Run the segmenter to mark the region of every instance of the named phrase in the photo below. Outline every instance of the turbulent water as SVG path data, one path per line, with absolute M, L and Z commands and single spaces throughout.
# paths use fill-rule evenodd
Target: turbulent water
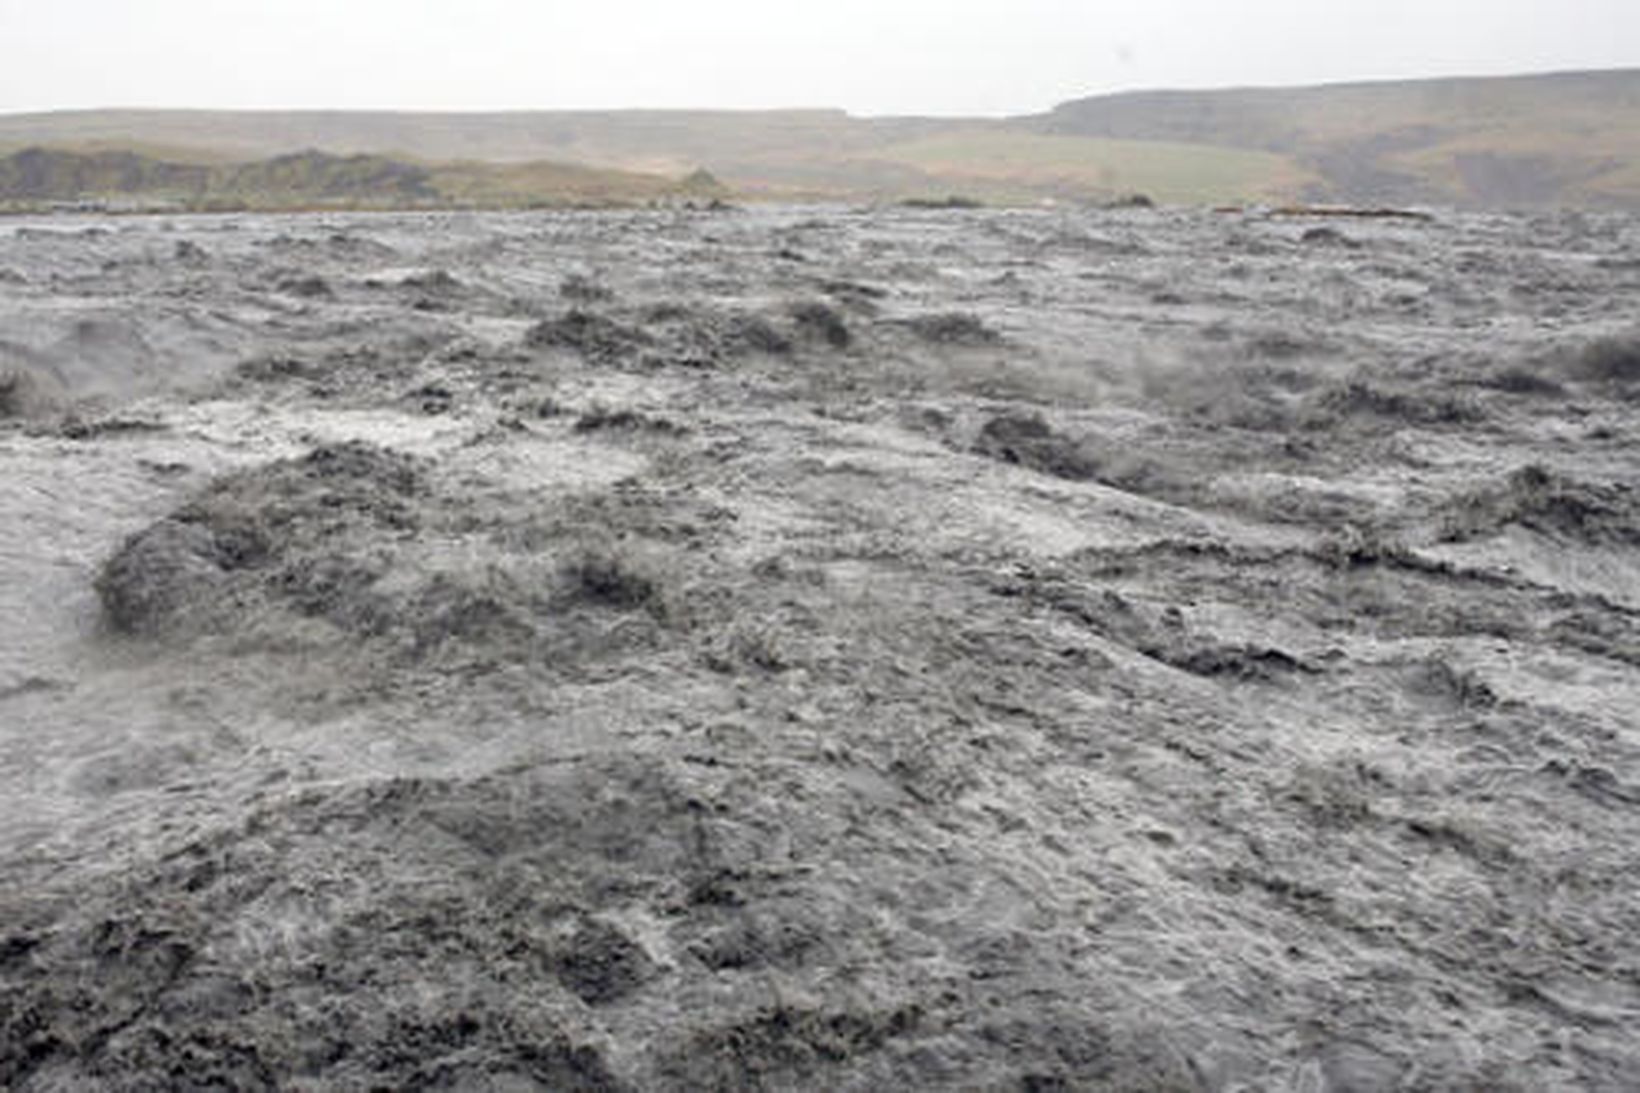
M 802 210 L 0 222 L 0 1087 L 25 1090 L 183 1087 L 1270 1089 L 1630 1088 L 1640 1065 L 1640 220 L 1576 215 L 1335 221 L 1187 212 Z

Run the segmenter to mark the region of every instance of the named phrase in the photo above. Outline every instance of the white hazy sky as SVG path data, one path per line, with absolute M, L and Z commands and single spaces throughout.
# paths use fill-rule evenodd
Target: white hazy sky
M 860 114 L 1000 114 L 1034 112 L 1082 95 L 1125 89 L 1270 84 L 1640 66 L 1640 0 L 823 0 L 816 4 L 781 0 L 81 0 L 0 0 L 0 111 L 113 106 L 460 109 L 839 106 Z

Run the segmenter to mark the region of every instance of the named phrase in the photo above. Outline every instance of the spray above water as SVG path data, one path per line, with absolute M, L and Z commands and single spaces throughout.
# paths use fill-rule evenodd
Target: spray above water
M 734 212 L 132 220 L 114 232 L 0 235 L 7 341 L 0 349 L 0 803 L 0 1085 L 21 1090 L 175 1084 L 720 1088 L 1388 1088 L 1404 1084 L 1620 1088 L 1636 1066 L 1629 940 L 1640 772 L 1629 723 L 1640 694 L 1632 338 L 1611 319 L 1630 294 L 1630 218 L 1355 218 L 1334 223 L 1149 209 L 1050 211 L 809 208 Z

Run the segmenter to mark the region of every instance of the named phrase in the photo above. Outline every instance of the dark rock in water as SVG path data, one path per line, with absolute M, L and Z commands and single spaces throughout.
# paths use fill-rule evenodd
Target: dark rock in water
M 533 543 L 541 556 L 496 557 L 487 565 L 453 568 L 424 561 L 419 535 L 431 527 L 463 526 L 470 519 L 460 495 L 431 490 L 426 467 L 416 459 L 356 441 L 321 447 L 298 459 L 283 460 L 229 475 L 125 543 L 103 567 L 95 583 L 107 622 L 117 632 L 180 645 L 221 638 L 248 647 L 347 651 L 389 671 L 393 665 L 466 664 L 480 671 L 550 655 L 567 663 L 605 648 L 609 613 L 628 613 L 638 625 L 626 629 L 635 639 L 681 622 L 662 573 L 617 514 L 565 520 Z
M 1640 545 L 1640 498 L 1632 487 L 1620 484 L 1598 485 L 1575 481 L 1533 463 L 1512 473 L 1500 488 L 1476 492 L 1463 497 L 1446 516 L 1442 537 L 1449 541 L 1463 541 L 1491 534 L 1511 524 L 1554 537 L 1591 545 Z
M 318 447 L 299 459 L 278 466 L 292 468 L 302 475 L 328 480 L 346 480 L 356 484 L 367 498 L 371 487 L 379 484 L 395 495 L 408 496 L 416 494 L 423 488 L 421 467 L 413 458 L 365 442 L 350 441 Z
M 1243 645 L 1208 643 L 1178 647 L 1166 645 L 1148 647 L 1141 650 L 1156 659 L 1187 672 L 1204 677 L 1228 677 L 1245 680 L 1269 680 L 1283 674 L 1313 670 L 1291 655 L 1281 650 Z
M 709 369 L 723 366 L 740 357 L 756 354 L 781 355 L 791 352 L 791 340 L 768 320 L 759 314 L 705 307 L 697 304 L 671 301 L 652 305 L 641 313 L 645 328 L 655 347 L 648 358 L 656 364 Z
M 1505 368 L 1482 378 L 1479 382 L 1486 387 L 1513 395 L 1555 397 L 1566 394 L 1566 388 L 1554 379 L 1525 366 L 1515 366 Z
M 434 382 L 421 385 L 408 393 L 406 397 L 423 413 L 433 415 L 448 413 L 453 407 L 455 400 L 455 393 L 445 384 Z
M 261 552 L 260 542 L 219 535 L 203 523 L 167 518 L 127 541 L 104 566 L 95 583 L 107 618 L 116 629 L 131 633 L 156 633 L 188 615 L 195 605 L 216 593 L 224 585 L 227 574 L 245 561 L 247 551 Z
M 769 322 L 761 316 L 738 314 L 729 318 L 722 336 L 725 343 L 732 350 L 780 355 L 791 351 L 791 341 Z
M 309 275 L 300 277 L 287 278 L 279 283 L 278 287 L 280 291 L 296 296 L 308 299 L 332 299 L 335 294 L 328 282 L 318 275 Z
M 880 1013 L 826 1012 L 803 1008 L 780 1006 L 766 1009 L 732 1025 L 699 1033 L 663 1066 L 669 1083 L 681 1088 L 748 1090 L 803 1085 L 824 1073 L 827 1067 L 868 1055 L 915 1029 L 920 1015 L 911 1009 Z
M 186 635 L 219 630 L 257 602 L 284 602 L 300 613 L 332 609 L 354 621 L 372 614 L 356 601 L 366 593 L 359 580 L 313 582 L 316 574 L 337 564 L 326 544 L 359 527 L 391 534 L 415 526 L 410 500 L 421 491 L 421 470 L 412 459 L 358 442 L 319 447 L 304 457 L 228 476 L 173 514 L 127 539 L 100 571 L 95 585 L 110 624 L 125 633 Z M 353 598 L 329 595 L 346 590 Z
M 1446 700 L 1460 707 L 1483 709 L 1497 705 L 1497 697 L 1492 688 L 1471 673 L 1460 671 L 1443 658 L 1432 656 L 1412 666 L 1408 689 L 1425 696 Z
M 166 426 L 158 422 L 128 417 L 104 417 L 87 420 L 71 413 L 57 427 L 57 434 L 66 439 L 83 441 L 101 438 L 146 434 L 166 431 Z
M 588 359 L 600 363 L 611 363 L 641 348 L 652 344 L 653 339 L 642 330 L 619 322 L 599 313 L 580 309 L 574 309 L 556 318 L 542 321 L 525 333 L 525 346 L 532 348 L 563 348 L 576 351 Z
M 654 973 L 654 964 L 640 946 L 619 929 L 603 921 L 583 916 L 576 920 L 569 931 L 556 942 L 547 963 L 557 978 L 587 1004 L 598 1005 L 615 1001 L 638 990 Z
M 993 416 L 983 427 L 973 449 L 979 453 L 1058 477 L 1073 480 L 1091 480 L 1098 476 L 1101 466 L 1081 444 L 1052 430 L 1039 413 L 1010 412 Z
M 1251 358 L 1262 360 L 1287 360 L 1316 354 L 1326 348 L 1325 341 L 1300 331 L 1277 329 L 1262 330 L 1253 334 L 1242 344 L 1243 351 Z
M 534 632 L 530 617 L 533 606 L 530 595 L 505 573 L 491 571 L 476 578 L 435 573 L 406 596 L 402 596 L 390 605 L 392 623 L 410 634 L 412 654 L 423 657 L 442 650 L 448 645 L 463 645 L 481 649 L 513 649 L 528 643 Z
M 794 305 L 790 310 L 800 332 L 809 338 L 822 341 L 834 349 L 846 349 L 852 342 L 852 334 L 842 316 L 827 304 L 815 300 Z
M 614 295 L 613 291 L 606 285 L 580 274 L 572 274 L 560 283 L 559 294 L 566 299 L 580 304 L 605 302 L 612 299 Z
M 626 933 L 599 919 L 579 914 L 545 937 L 533 931 L 558 898 L 589 899 L 601 886 L 655 887 L 689 836 L 691 818 L 669 787 L 610 766 L 593 793 L 573 781 L 530 784 L 402 779 L 364 791 L 319 791 L 272 804 L 210 838 L 193 841 L 151 873 L 142 892 L 93 901 L 49 938 L 11 932 L 0 950 L 7 1000 L 0 1004 L 0 1085 L 24 1089 L 67 1074 L 75 1085 L 127 1089 L 136 1075 L 153 1075 L 155 1085 L 275 1088 L 305 1074 L 360 1088 L 538 1088 L 605 1092 L 627 1088 L 606 1056 L 607 1045 L 564 1009 L 621 1004 L 652 979 L 652 962 Z M 345 909 L 293 945 L 264 934 L 284 908 L 299 908 L 309 887 L 373 891 L 371 906 Z M 519 891 L 521 875 L 495 866 L 501 853 L 551 882 Z M 425 869 L 445 853 L 433 847 L 453 847 L 456 860 L 416 880 L 399 863 Z M 472 977 L 424 973 L 447 961 L 471 964 Z M 515 791 L 523 812 L 510 819 L 503 797 Z M 284 850 L 272 852 L 258 829 L 270 831 Z M 58 983 L 65 978 L 77 984 L 68 1003 Z M 641 789 L 662 793 L 660 801 L 644 801 Z
M 385 567 L 374 559 L 353 557 L 343 553 L 314 552 L 290 558 L 267 576 L 267 585 L 296 612 L 305 616 L 328 618 L 344 630 L 357 635 L 375 635 L 384 632 L 391 621 L 391 603 L 372 588 L 385 573 Z
M 887 290 L 877 286 L 854 281 L 837 279 L 823 282 L 820 287 L 828 295 L 859 306 L 863 306 L 871 302 L 881 300 L 888 296 Z
M 1618 336 L 1611 336 L 1595 340 L 1578 352 L 1573 363 L 1573 373 L 1580 377 L 1597 380 L 1628 382 L 1640 380 L 1640 333 Z
M 424 293 L 445 296 L 456 294 L 464 290 L 465 285 L 445 269 L 435 269 L 425 272 L 412 275 L 403 279 L 402 286 Z
M 235 365 L 234 374 L 238 377 L 255 382 L 275 382 L 314 377 L 320 370 L 311 363 L 296 357 L 281 355 L 257 356 Z
M 586 433 L 607 430 L 638 430 L 667 435 L 677 436 L 688 432 L 688 428 L 671 420 L 624 408 L 617 409 L 595 406 L 578 418 L 574 426 L 575 432 Z
M 1311 246 L 1333 247 L 1343 249 L 1359 249 L 1361 244 L 1337 229 L 1329 226 L 1317 226 L 1305 230 L 1299 238 L 1302 243 Z
M 1443 391 L 1411 392 L 1388 389 L 1363 380 L 1351 380 L 1323 388 L 1306 399 L 1307 410 L 1302 423 L 1309 428 L 1329 428 L 1343 421 L 1379 419 L 1386 422 L 1431 425 L 1469 425 L 1485 418 L 1485 411 L 1471 399 Z
M 659 586 L 655 578 L 636 564 L 632 558 L 615 550 L 586 550 L 566 563 L 562 572 L 571 594 L 590 602 L 619 609 L 647 608 L 658 611 L 663 609 Z
M 209 253 L 198 244 L 190 240 L 180 240 L 173 249 L 173 257 L 177 262 L 188 265 L 197 266 L 206 264 L 209 260 Z
M 909 320 L 907 324 L 913 332 L 923 339 L 936 344 L 971 346 L 983 346 L 996 344 L 1001 340 L 1000 335 L 977 316 L 964 312 L 945 312 L 918 316 Z
M 16 417 L 22 416 L 33 392 L 34 382 L 28 374 L 20 371 L 0 373 L 0 418 Z

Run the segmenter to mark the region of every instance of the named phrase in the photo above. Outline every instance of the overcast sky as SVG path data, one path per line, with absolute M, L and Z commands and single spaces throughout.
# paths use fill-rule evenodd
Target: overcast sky
M 57 0 L 0 0 L 0 111 L 113 106 L 462 109 L 839 106 L 860 114 L 1000 114 L 1033 112 L 1081 95 L 1124 89 L 1245 85 L 1640 66 L 1640 0 L 904 0 L 690 0 Z

